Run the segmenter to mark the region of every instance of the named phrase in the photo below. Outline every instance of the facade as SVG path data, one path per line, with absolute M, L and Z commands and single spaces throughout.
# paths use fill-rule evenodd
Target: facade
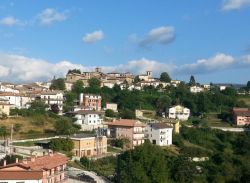
M 51 153 L 49 155 L 38 157 L 32 157 L 29 159 L 25 159 L 20 162 L 19 163 L 17 159 L 15 163 L 10 164 L 0 167 L 0 178 L 1 182 L 12 182 L 16 181 L 16 182 L 45 183 L 56 183 L 67 182 L 68 179 L 66 174 L 65 173 L 66 166 L 68 159 L 65 155 L 56 153 L 55 154 Z
M 106 103 L 106 110 L 109 109 L 115 111 L 113 112 L 117 112 L 117 104 L 115 103 Z
M 72 151 L 74 155 L 74 156 L 79 157 L 88 156 L 86 157 L 91 157 L 104 154 L 107 153 L 107 137 L 105 136 L 101 136 L 97 138 L 96 136 L 83 134 L 78 134 L 71 136 L 68 138 L 72 140 L 74 144 L 74 148 Z
M 130 143 L 130 147 L 132 148 L 136 146 L 140 145 L 144 143 L 145 135 L 144 136 L 145 129 L 145 125 L 139 122 L 139 121 L 127 119 L 118 119 L 120 120 L 115 120 L 112 122 L 108 123 L 108 127 L 110 130 L 110 135 L 112 138 L 116 138 L 120 139 L 122 138 L 126 138 L 128 139 Z
M 235 124 L 239 126 L 249 125 L 250 123 L 250 110 L 247 108 L 233 108 L 233 112 L 232 110 L 233 115 L 233 119 Z
M 85 107 L 93 108 L 95 110 L 100 111 L 101 109 L 101 101 L 102 99 L 100 95 L 89 94 L 85 94 L 81 93 L 80 96 L 80 105 L 84 106 Z
M 62 113 L 63 109 L 63 103 L 64 99 L 63 96 L 63 92 L 61 91 L 43 91 L 45 92 L 41 92 L 41 101 L 42 99 L 45 103 L 45 104 L 49 105 L 50 108 L 52 106 L 50 105 L 56 104 L 58 105 L 60 112 L 58 113 Z
M 149 123 L 146 128 L 145 132 L 146 134 L 146 138 L 148 138 L 152 144 L 155 144 L 161 146 L 167 146 L 172 144 L 172 132 L 173 128 L 165 123 Z
M 204 88 L 197 86 L 191 86 L 190 88 L 190 92 L 193 93 L 197 93 L 204 92 Z
M 82 130 L 92 130 L 102 126 L 103 121 L 102 117 L 102 113 L 98 111 L 90 110 L 80 110 L 73 113 L 76 119 L 77 119 L 75 123 L 82 126 Z
M 188 120 L 188 119 L 190 115 L 190 111 L 189 109 L 179 105 L 177 105 L 169 109 L 169 118 L 174 119 L 178 119 L 182 121 Z
M 9 116 L 10 112 L 11 104 L 9 104 L 9 100 L 5 99 L 1 99 L 0 97 L 0 115 L 5 114 L 8 116 Z
M 154 80 L 153 76 L 152 71 L 146 71 L 146 74 L 139 75 L 139 79 L 143 81 L 154 81 Z
M 0 99 L 8 100 L 9 102 L 9 104 L 11 104 L 13 108 L 27 108 L 27 104 L 31 102 L 31 98 L 30 97 L 23 94 L 9 93 L 0 93 Z

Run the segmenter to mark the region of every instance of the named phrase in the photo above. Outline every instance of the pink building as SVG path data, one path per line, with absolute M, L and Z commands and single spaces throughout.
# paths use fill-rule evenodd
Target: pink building
M 80 96 L 80 105 L 86 107 L 91 108 L 89 109 L 97 110 L 97 111 L 101 110 L 101 99 L 102 99 L 100 95 L 86 94 L 81 93 Z
M 247 108 L 233 108 L 233 117 L 235 124 L 240 126 L 249 125 L 250 123 L 250 110 Z
M 125 138 L 129 139 L 130 143 L 130 147 L 134 147 L 140 145 L 144 143 L 145 136 L 144 133 L 145 129 L 145 125 L 136 120 L 126 119 L 120 119 L 112 122 L 108 123 L 108 127 L 110 130 L 110 136 L 114 138 Z
M 21 162 L 16 161 L 16 163 L 9 164 L 4 166 L 0 167 L 0 182 L 11 182 L 16 181 L 27 182 L 50 183 L 59 183 L 67 182 L 68 178 L 65 173 L 66 166 L 68 159 L 65 155 L 56 153 L 55 154 L 51 153 L 47 155 L 39 157 L 32 157 L 29 159 L 22 160 Z

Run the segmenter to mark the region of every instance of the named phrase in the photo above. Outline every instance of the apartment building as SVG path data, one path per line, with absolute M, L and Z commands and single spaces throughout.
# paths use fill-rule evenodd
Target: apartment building
M 68 138 L 72 140 L 74 144 L 74 148 L 72 151 L 75 156 L 79 157 L 88 156 L 86 157 L 91 157 L 104 154 L 107 153 L 107 137 L 105 136 L 101 136 L 97 137 L 93 135 L 85 134 L 75 134 L 75 135 L 68 137 L 64 137 L 67 138 Z
M 68 178 L 65 172 L 66 172 L 66 166 L 68 159 L 65 155 L 57 153 L 53 154 L 54 153 L 50 153 L 49 155 L 38 157 L 32 157 L 28 159 L 25 159 L 19 162 L 17 158 L 16 163 L 8 164 L 4 163 L 4 166 L 0 167 L 0 182 L 6 182 L 10 183 L 15 182 L 40 183 L 58 183 L 67 182 Z
M 101 109 L 101 101 L 102 99 L 100 95 L 89 94 L 85 94 L 81 93 L 80 96 L 80 105 L 84 106 L 85 107 L 93 108 L 95 110 L 100 111 Z
M 114 120 L 114 121 L 107 124 L 109 129 L 110 129 L 110 136 L 113 138 L 127 138 L 130 142 L 130 147 L 132 148 L 136 146 L 140 145 L 144 143 L 145 136 L 144 133 L 145 129 L 145 125 L 136 120 L 126 119 L 117 119 L 119 120 Z
M 172 144 L 172 133 L 173 127 L 170 126 L 165 123 L 149 123 L 146 128 L 145 133 L 146 138 L 148 138 L 152 144 L 155 144 L 161 146 L 168 146 Z
M 63 96 L 63 92 L 61 91 L 44 91 L 42 92 L 41 92 L 40 96 L 41 100 L 45 102 L 45 104 L 49 105 L 49 107 L 54 104 L 58 105 L 60 111 L 58 112 L 61 114 L 63 110 L 63 103 L 64 99 Z
M 247 108 L 233 108 L 233 111 L 232 111 L 234 123 L 239 126 L 249 125 L 250 123 L 250 110 Z

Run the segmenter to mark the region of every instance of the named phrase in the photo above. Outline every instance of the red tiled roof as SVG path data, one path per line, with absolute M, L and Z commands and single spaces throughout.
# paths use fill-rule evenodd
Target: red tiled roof
M 0 171 L 0 180 L 38 180 L 43 178 L 43 171 Z
M 28 167 L 33 170 L 37 170 L 46 169 L 48 170 L 67 163 L 68 159 L 65 155 L 56 153 L 52 155 L 49 155 L 38 157 L 35 158 L 35 161 L 28 161 L 26 165 L 24 162 L 20 163 L 22 166 L 27 167 Z

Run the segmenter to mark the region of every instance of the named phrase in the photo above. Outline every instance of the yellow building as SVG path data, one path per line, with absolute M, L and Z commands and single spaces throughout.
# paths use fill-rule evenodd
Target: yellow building
M 68 138 L 72 140 L 74 144 L 74 148 L 72 151 L 74 155 L 74 156 L 81 157 L 86 156 L 91 157 L 96 156 L 107 153 L 107 138 L 106 136 L 102 136 L 98 138 L 93 135 L 83 134 L 76 134 Z
M 5 114 L 8 116 L 10 115 L 10 110 L 11 104 L 9 104 L 9 100 L 3 99 L 1 97 L 0 102 L 0 115 Z

